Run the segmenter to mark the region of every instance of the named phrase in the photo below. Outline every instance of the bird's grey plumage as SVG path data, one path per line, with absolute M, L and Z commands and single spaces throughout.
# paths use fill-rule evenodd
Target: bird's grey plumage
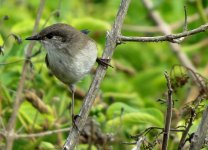
M 40 41 L 45 48 L 47 52 L 45 59 L 46 65 L 59 80 L 68 85 L 72 93 L 72 105 L 71 109 L 72 113 L 72 121 L 75 125 L 74 118 L 74 96 L 75 88 L 74 84 L 80 80 L 90 71 L 94 64 L 97 58 L 97 48 L 95 42 L 90 38 L 86 34 L 86 30 L 82 31 L 78 31 L 69 25 L 60 23 L 58 23 L 45 28 L 41 32 L 36 35 L 26 38 L 26 40 L 35 40 Z
M 47 51 L 46 62 L 46 63 L 48 67 L 57 78 L 68 85 L 73 84 L 80 80 L 83 77 L 90 71 L 96 60 L 97 56 L 97 50 L 95 42 L 91 39 L 85 34 L 80 31 L 79 31 L 68 25 L 58 23 L 60 24 L 55 24 L 44 29 L 37 35 L 40 36 L 41 40 L 40 40 L 43 45 Z

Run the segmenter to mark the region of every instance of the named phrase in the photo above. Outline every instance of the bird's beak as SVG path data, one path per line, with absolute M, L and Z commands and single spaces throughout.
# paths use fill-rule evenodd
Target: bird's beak
M 28 37 L 24 40 L 34 40 L 38 41 L 41 40 L 41 36 L 37 35 L 32 36 Z

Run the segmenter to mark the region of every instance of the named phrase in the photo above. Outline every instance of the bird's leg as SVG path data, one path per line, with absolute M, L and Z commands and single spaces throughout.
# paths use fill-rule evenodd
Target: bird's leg
M 113 68 L 114 67 L 109 64 L 110 60 L 110 59 L 101 58 L 97 58 L 96 61 L 98 64 L 102 65 L 107 68 L 109 66 Z
M 72 101 L 71 105 L 72 103 L 71 108 L 71 112 L 72 122 L 73 126 L 75 126 L 78 130 L 78 128 L 75 122 L 77 117 L 79 116 L 75 115 L 74 114 L 74 102 L 75 88 L 76 90 L 75 85 L 71 85 L 69 86 L 72 94 Z

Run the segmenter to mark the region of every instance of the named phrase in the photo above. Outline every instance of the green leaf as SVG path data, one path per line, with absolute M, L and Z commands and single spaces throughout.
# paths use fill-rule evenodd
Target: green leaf
M 142 106 L 143 104 L 143 102 L 139 96 L 138 93 L 134 92 L 129 93 L 119 92 L 106 92 L 104 93 L 103 94 L 103 98 L 106 98 L 104 99 L 111 97 L 117 102 L 123 102 L 129 104 L 135 105 L 138 106 Z
M 130 113 L 126 114 L 121 117 L 117 117 L 108 121 L 107 123 L 107 127 L 114 128 L 116 128 L 122 125 L 123 126 L 127 128 L 127 127 L 130 128 L 133 126 L 138 126 L 138 127 L 142 125 L 143 127 L 143 125 L 154 126 L 162 127 L 163 123 L 162 120 L 160 120 L 153 115 L 154 114 L 150 114 L 147 112 L 133 112 L 135 113 Z
M 25 101 L 21 106 L 20 108 L 18 117 L 21 123 L 26 129 L 28 128 L 28 124 L 34 124 L 35 129 L 42 129 L 42 124 L 47 123 L 47 124 L 51 122 L 53 122 L 54 118 L 55 117 L 51 115 L 53 114 L 42 114 L 37 111 L 29 102 Z
M 108 127 L 113 127 L 111 126 L 118 127 L 121 125 L 121 124 L 127 127 L 132 126 L 138 126 L 146 124 L 154 126 L 157 126 L 162 127 L 164 118 L 163 119 L 163 114 L 158 109 L 152 108 L 141 109 L 132 107 L 127 105 L 123 103 L 113 103 L 109 108 L 107 112 L 107 115 L 110 119 L 107 124 Z M 121 110 L 123 110 L 123 114 L 121 116 Z
M 44 141 L 40 143 L 39 148 L 39 149 L 44 150 L 52 149 L 56 149 L 52 143 L 46 142 L 45 143 Z

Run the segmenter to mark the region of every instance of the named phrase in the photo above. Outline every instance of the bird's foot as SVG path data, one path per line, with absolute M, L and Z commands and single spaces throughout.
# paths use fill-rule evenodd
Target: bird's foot
M 97 63 L 107 68 L 109 66 L 113 68 L 113 66 L 109 64 L 110 60 L 111 59 L 101 58 L 97 58 L 96 61 Z
M 75 127 L 78 131 L 79 133 L 80 131 L 76 123 L 76 121 L 79 117 L 80 118 L 82 117 L 80 115 L 76 115 L 72 114 L 72 123 L 73 127 Z

